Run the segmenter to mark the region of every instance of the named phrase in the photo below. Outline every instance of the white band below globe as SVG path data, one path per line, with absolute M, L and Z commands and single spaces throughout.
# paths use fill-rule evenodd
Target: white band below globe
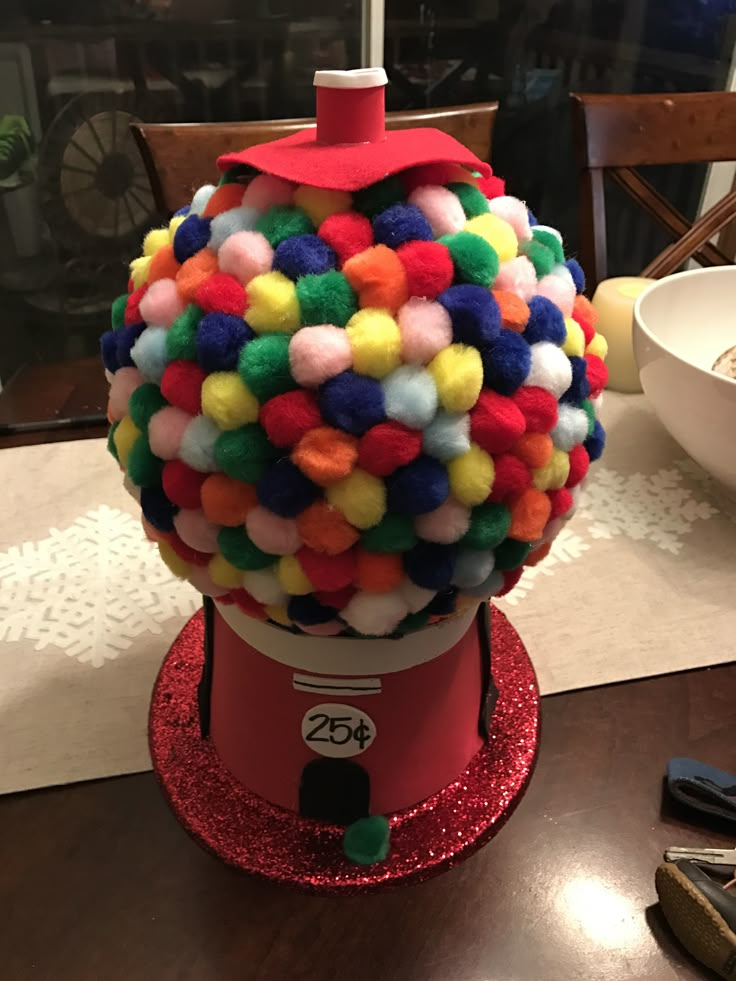
M 453 647 L 464 635 L 474 619 L 477 607 L 473 607 L 456 616 L 397 639 L 374 638 L 369 640 L 341 637 L 317 637 L 295 634 L 252 618 L 233 605 L 216 604 L 216 608 L 224 620 L 240 638 L 270 659 L 294 668 L 320 674 L 338 674 L 342 676 L 380 675 L 401 671 L 434 659 Z

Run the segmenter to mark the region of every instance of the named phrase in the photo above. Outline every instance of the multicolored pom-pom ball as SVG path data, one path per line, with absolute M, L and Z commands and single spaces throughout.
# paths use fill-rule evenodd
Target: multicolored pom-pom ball
M 112 327 L 101 339 L 102 358 L 110 381 L 110 449 L 140 500 L 144 527 L 170 569 L 219 603 L 235 604 L 249 616 L 314 636 L 397 636 L 426 627 L 514 587 L 524 567 L 540 561 L 574 505 L 574 492 L 604 448 L 605 434 L 596 414 L 606 377 L 604 339 L 595 332 L 595 313 L 583 294 L 584 278 L 577 260 L 565 257 L 560 234 L 536 223 L 524 203 L 505 194 L 497 178 L 442 181 L 442 176 L 418 167 L 354 193 L 296 185 L 265 174 L 203 187 L 167 227 L 149 232 L 131 268 L 129 291 L 112 304 Z

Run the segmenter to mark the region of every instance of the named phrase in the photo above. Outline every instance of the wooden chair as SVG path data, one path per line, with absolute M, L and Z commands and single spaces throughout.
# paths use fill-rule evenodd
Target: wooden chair
M 162 215 L 169 215 L 190 201 L 195 188 L 214 176 L 215 159 L 222 153 L 238 150 L 288 135 L 314 123 L 314 119 L 287 119 L 261 122 L 169 124 L 133 124 L 132 129 L 143 158 L 158 208 Z M 491 141 L 497 103 L 490 102 L 473 105 L 427 110 L 387 113 L 386 122 L 388 129 L 402 129 L 418 127 L 434 127 L 452 135 L 484 161 L 490 159 Z
M 692 224 L 633 168 L 648 165 L 699 163 L 736 160 L 736 93 L 704 92 L 660 95 L 606 95 L 572 94 L 573 128 L 580 173 L 581 260 L 591 289 L 607 276 L 606 216 L 604 174 L 609 176 L 676 240 L 642 270 L 642 276 L 659 278 L 674 272 L 691 256 L 706 266 L 733 263 L 733 249 L 722 241 L 718 247 L 709 241 L 736 217 L 736 187 Z

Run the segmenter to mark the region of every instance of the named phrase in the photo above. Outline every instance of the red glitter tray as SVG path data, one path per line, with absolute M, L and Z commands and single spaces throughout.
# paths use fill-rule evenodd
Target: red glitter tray
M 458 864 L 497 833 L 522 796 L 534 765 L 539 735 L 539 695 L 534 671 L 520 637 L 500 610 L 492 608 L 493 675 L 500 694 L 492 721 L 491 738 L 457 780 L 415 807 L 391 815 L 391 852 L 385 861 L 368 867 L 351 863 L 342 853 L 342 828 L 307 819 L 265 801 L 239 784 L 218 758 L 211 742 L 200 738 L 196 691 L 202 667 L 204 622 L 201 610 L 189 621 L 168 652 L 155 685 L 151 706 L 149 736 L 154 770 L 178 820 L 197 842 L 228 864 L 267 879 L 317 893 L 359 893 L 422 881 Z

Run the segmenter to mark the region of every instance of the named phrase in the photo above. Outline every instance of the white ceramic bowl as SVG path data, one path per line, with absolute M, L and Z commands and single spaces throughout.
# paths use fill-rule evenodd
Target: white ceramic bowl
M 678 273 L 658 281 L 639 296 L 634 307 L 633 340 L 642 386 L 662 422 L 672 436 L 694 460 L 731 491 L 736 493 L 736 381 L 710 370 L 717 357 L 736 343 L 736 266 L 722 266 Z

